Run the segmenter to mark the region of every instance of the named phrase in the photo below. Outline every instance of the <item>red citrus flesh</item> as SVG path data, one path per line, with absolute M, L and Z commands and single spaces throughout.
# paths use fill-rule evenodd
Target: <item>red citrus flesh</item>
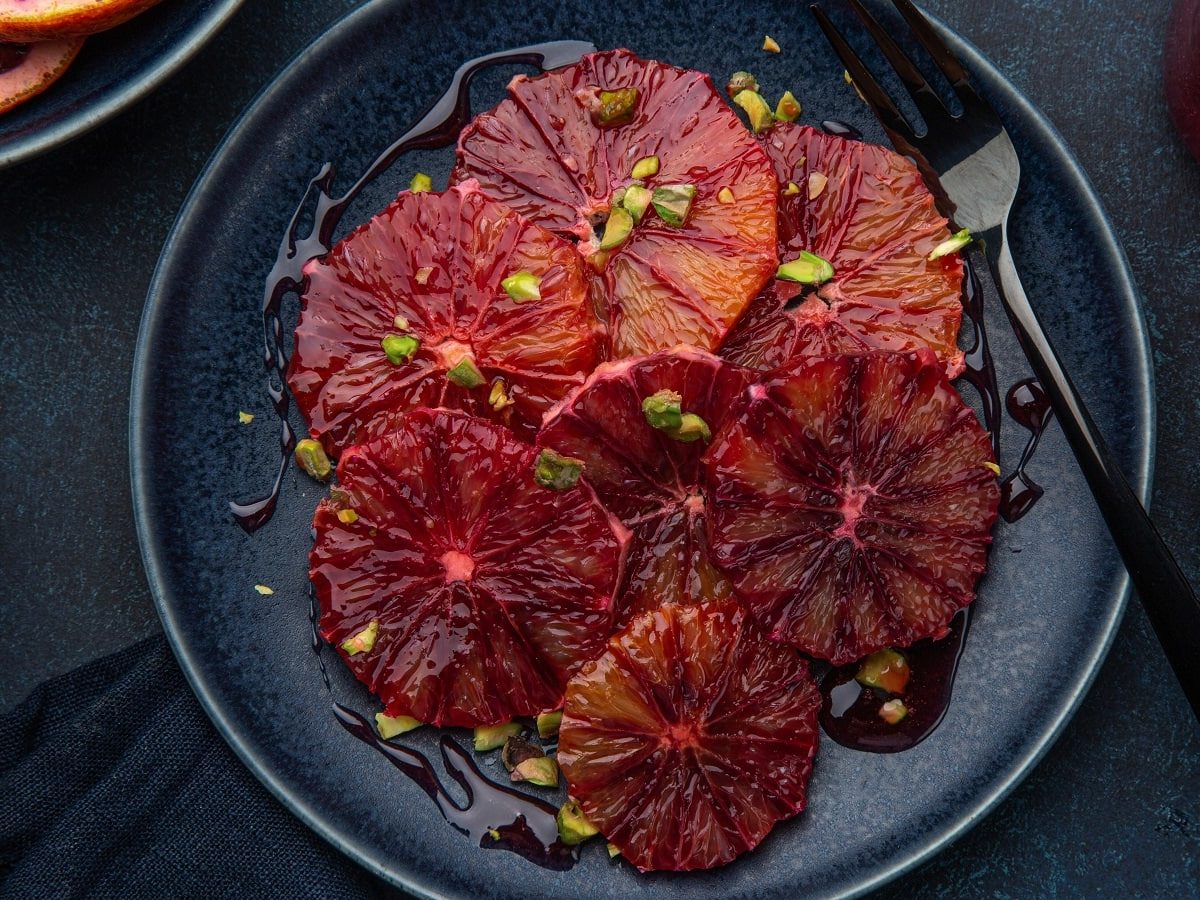
M 999 498 L 989 440 L 974 414 L 948 382 L 930 351 L 914 354 L 877 353 L 808 358 L 750 388 L 706 458 L 712 559 L 732 581 L 740 599 L 770 636 L 839 665 L 889 646 L 908 646 L 918 639 L 943 635 L 953 614 L 973 600 L 975 583 L 984 570 Z
M 572 793 L 594 825 L 640 870 L 691 870 L 720 866 L 758 845 L 776 823 L 802 811 L 818 739 L 816 718 L 820 697 L 803 659 L 791 649 L 767 640 L 732 600 L 692 606 L 669 606 L 641 615 L 611 640 L 604 654 L 588 664 L 568 683 L 557 756 Z
M 531 441 L 545 411 L 594 369 L 602 339 L 592 312 L 580 261 L 570 245 L 505 207 L 484 197 L 471 181 L 440 194 L 403 192 L 392 205 L 305 268 L 307 282 L 288 375 L 289 385 L 314 434 L 331 453 L 391 431 L 408 410 L 422 405 L 459 408 L 500 421 Z M 540 300 L 514 301 L 500 285 L 504 279 L 523 270 L 541 278 Z M 407 361 L 393 365 L 380 343 L 388 334 L 409 334 L 420 340 L 419 350 Z M 447 377 L 464 352 L 472 357 L 485 381 L 468 389 Z M 509 404 L 496 409 L 492 391 L 499 380 Z
M 517 76 L 509 86 L 509 97 L 491 111 L 476 118 L 460 137 L 455 178 L 476 178 L 485 192 L 548 228 L 578 238 L 577 248 L 595 272 L 593 286 L 609 324 L 612 354 L 618 357 L 643 354 L 685 343 L 711 351 L 776 269 L 776 182 L 766 155 L 720 96 L 707 75 L 636 57 L 624 49 L 586 55 L 579 63 L 532 78 Z M 682 227 L 670 227 L 650 208 L 625 242 L 611 251 L 600 251 L 596 228 L 608 216 L 614 192 L 632 183 L 633 164 L 649 156 L 659 157 L 660 170 L 645 181 L 648 188 L 687 183 L 697 188 L 694 203 Z M 630 121 L 601 127 L 589 107 L 599 91 L 636 88 L 639 94 Z M 722 203 L 718 196 L 724 187 L 731 192 L 730 202 Z
M 568 677 L 580 664 L 602 652 L 612 624 L 611 604 L 627 539 L 584 482 L 562 492 L 539 487 L 532 477 L 536 451 L 500 426 L 459 411 L 418 409 L 405 415 L 388 434 L 375 441 L 346 450 L 338 464 L 338 487 L 317 507 L 309 574 L 321 603 L 321 634 L 338 648 L 354 675 L 381 698 L 389 715 L 405 715 L 436 725 L 468 726 L 491 725 L 559 706 Z M 368 628 L 378 622 L 374 647 L 349 655 L 341 643 Z
M 157 4 L 161 0 L 0 0 L 0 40 L 18 42 L 50 41 L 89 35 L 112 28 L 125 22 Z
M 83 38 L 74 38 L 27 44 L 12 44 L 0 43 L 0 114 L 16 107 L 43 92 L 58 80 L 74 60 L 83 44 Z
M 794 260 L 802 249 L 817 254 L 833 265 L 835 278 L 817 287 L 780 280 L 772 281 L 728 336 L 721 355 L 747 366 L 769 371 L 802 356 L 874 350 L 907 351 L 929 348 L 937 354 L 950 378 L 960 374 L 964 358 L 956 343 L 961 317 L 962 261 L 956 253 L 929 261 L 931 251 L 950 236 L 945 219 L 935 210 L 934 199 L 911 161 L 883 147 L 825 134 L 808 126 L 780 123 L 766 134 L 764 144 L 782 188 L 779 200 L 779 254 L 782 262 Z M 786 194 L 790 182 L 800 190 Z
M 728 410 L 755 374 L 700 350 L 685 347 L 603 365 L 547 416 L 537 444 L 583 461 L 585 474 L 598 496 L 632 533 L 626 580 L 617 602 L 619 622 L 665 603 L 692 603 L 730 595 L 730 583 L 708 561 L 705 501 L 701 459 L 708 445 L 704 440 L 684 443 L 649 425 L 642 411 L 642 400 L 664 389 L 680 393 L 682 410 L 701 416 L 715 435 L 724 422 Z

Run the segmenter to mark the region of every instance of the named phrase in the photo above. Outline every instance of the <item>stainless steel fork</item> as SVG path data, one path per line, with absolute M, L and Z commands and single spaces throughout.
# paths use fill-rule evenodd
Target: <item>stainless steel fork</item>
M 969 74 L 910 0 L 891 0 L 951 86 L 962 105 L 962 114 L 952 114 L 912 61 L 859 0 L 846 0 L 905 86 L 928 128 L 920 137 L 818 4 L 810 9 L 854 83 L 899 152 L 914 158 L 937 198 L 942 213 L 981 242 L 1005 310 L 1034 373 L 1044 389 L 1090 487 L 1144 607 L 1196 717 L 1200 720 L 1200 602 L 1120 469 L 1044 331 L 1022 287 L 1008 245 L 1008 217 L 1019 187 L 1020 169 L 1018 155 L 997 113 L 973 88 Z

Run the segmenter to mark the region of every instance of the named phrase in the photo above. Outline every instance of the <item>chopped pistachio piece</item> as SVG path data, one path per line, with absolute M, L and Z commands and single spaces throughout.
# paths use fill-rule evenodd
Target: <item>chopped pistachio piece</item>
M 478 387 L 485 382 L 485 378 L 472 358 L 468 355 L 464 355 L 447 373 L 446 377 L 453 383 L 468 390 Z
M 409 334 L 397 334 L 393 333 L 385 336 L 380 343 L 390 363 L 397 366 L 404 364 L 410 361 L 419 349 L 420 345 L 419 339 Z
M 730 188 L 724 187 L 718 191 L 717 198 L 719 203 L 728 204 L 734 202 L 734 195 Z
M 663 389 L 643 399 L 642 410 L 647 423 L 652 427 L 661 430 L 671 430 L 679 428 L 682 423 L 682 396 L 678 392 L 667 389 Z
M 413 730 L 424 724 L 411 716 L 389 716 L 383 713 L 377 713 L 375 717 L 376 727 L 380 737 L 386 740 Z
M 656 155 L 640 158 L 634 165 L 631 172 L 632 179 L 645 179 L 655 175 L 659 172 L 660 164 L 660 158 Z
M 938 244 L 929 255 L 928 259 L 932 261 L 960 250 L 969 244 L 973 239 L 970 230 L 965 228 L 957 232 L 950 238 Z
M 503 379 L 497 379 L 493 384 L 489 396 L 489 403 L 492 407 L 494 411 L 499 412 L 508 407 L 514 405 L 515 401 L 508 395 L 506 385 Z
M 410 190 L 412 193 L 431 192 L 433 187 L 431 177 L 425 173 L 417 172 L 410 181 Z
M 764 132 L 774 125 L 776 120 L 771 109 L 763 97 L 755 91 L 743 90 L 733 97 L 734 103 L 741 107 L 747 114 L 751 128 L 754 133 Z
M 610 207 L 617 207 L 622 206 L 627 190 L 624 186 L 614 191 L 614 192 L 610 200 Z
M 905 704 L 900 699 L 893 699 L 882 704 L 878 714 L 887 724 L 894 725 L 898 724 L 906 718 L 908 714 L 908 710 Z
M 558 786 L 559 778 L 559 771 L 555 760 L 545 756 L 528 758 L 517 765 L 511 772 L 511 780 L 515 782 L 527 782 L 534 785 L 553 788 Z
M 593 114 L 595 120 L 598 125 L 605 126 L 621 124 L 630 120 L 633 116 L 638 98 L 638 88 L 629 87 L 610 91 L 600 91 L 598 105 Z
M 332 465 L 321 444 L 313 439 L 307 438 L 298 442 L 295 448 L 294 455 L 297 464 L 310 476 L 317 480 L 324 481 L 328 480 L 332 473 Z
M 626 189 L 620 205 L 630 216 L 634 224 L 639 223 L 650 205 L 652 198 L 651 190 L 639 185 L 632 185 Z
M 501 838 L 501 834 L 499 830 L 494 828 L 489 828 L 486 832 L 491 839 L 498 842 Z
M 518 303 L 541 300 L 540 288 L 541 278 L 527 271 L 519 271 L 507 277 L 501 281 L 501 286 L 510 298 Z
M 393 318 L 393 323 L 394 327 L 401 331 L 407 331 L 409 327 L 409 321 L 405 316 L 398 314 Z
M 337 510 L 337 517 L 340 522 L 344 524 L 352 524 L 356 522 L 359 517 L 356 511 L 350 508 Z
M 569 846 L 574 846 L 600 833 L 598 829 L 587 819 L 577 801 L 569 799 L 559 810 L 556 819 L 559 837 L 562 842 Z
M 433 267 L 422 267 L 417 270 L 414 277 L 418 284 L 425 285 L 427 282 L 433 271 Z
M 274 590 L 265 584 L 255 584 L 254 588 L 260 595 L 269 596 L 274 594 Z
M 767 52 L 779 54 L 781 51 L 780 45 L 770 36 L 766 35 L 763 42 L 762 49 Z
M 529 759 L 546 756 L 545 752 L 537 745 L 525 739 L 519 735 L 508 736 L 501 750 L 501 761 L 507 771 L 511 772 L 520 764 Z
M 598 248 L 603 251 L 615 249 L 625 242 L 632 232 L 634 221 L 630 213 L 620 206 L 611 210 L 605 226 L 604 233 Z
M 1001 475 L 1001 470 L 999 465 L 994 462 L 985 462 L 984 466 L 990 470 L 998 477 Z
M 800 194 L 800 187 L 794 182 L 789 181 L 783 192 L 784 196 L 790 196 Z
M 808 183 L 808 200 L 816 200 L 824 191 L 828 183 L 828 178 L 825 174 L 813 171 L 809 174 Z
M 612 842 L 608 842 L 606 845 L 606 850 L 609 858 L 613 859 L 621 855 L 620 849 Z
M 657 213 L 664 223 L 672 227 L 683 227 L 690 212 L 695 198 L 696 190 L 695 186 L 690 184 L 677 184 L 660 187 L 654 190 L 651 197 L 651 201 Z
M 253 414 L 239 410 L 238 415 L 238 419 L 241 424 L 248 424 L 252 423 L 255 417 Z
M 582 474 L 583 462 L 579 459 L 563 456 L 550 449 L 543 449 L 539 454 L 535 463 L 534 476 L 536 483 L 543 487 L 558 491 L 567 490 L 574 487 Z
M 342 642 L 341 647 L 347 654 L 352 656 L 361 653 L 368 652 L 374 648 L 379 632 L 379 624 L 378 620 L 372 620 L 366 628 Z
M 747 90 L 758 92 L 759 85 L 754 75 L 745 71 L 737 71 L 732 74 L 727 82 L 726 89 L 728 95 L 732 98 L 742 91 Z
M 779 266 L 776 277 L 780 279 L 805 284 L 819 285 L 833 278 L 835 273 L 831 264 L 822 257 L 807 251 L 800 251 L 799 256 L 795 259 Z
M 473 734 L 473 745 L 476 752 L 487 752 L 502 747 L 508 738 L 520 734 L 523 726 L 515 722 L 508 722 L 495 725 L 475 727 Z
M 889 648 L 872 653 L 863 660 L 855 677 L 858 682 L 864 686 L 885 691 L 891 694 L 900 694 L 904 692 L 911 674 L 910 666 L 905 656 L 896 650 Z
M 562 709 L 539 714 L 536 719 L 537 729 L 539 736 L 544 739 L 549 738 L 557 734 L 560 726 L 563 715 Z
M 776 106 L 774 114 L 777 120 L 789 122 L 795 122 L 802 112 L 802 107 L 791 91 L 785 91 Z
M 711 432 L 706 422 L 699 416 L 693 413 L 684 413 L 681 418 L 681 423 L 678 428 L 668 431 L 668 435 L 674 439 L 687 443 L 698 440 L 711 441 Z

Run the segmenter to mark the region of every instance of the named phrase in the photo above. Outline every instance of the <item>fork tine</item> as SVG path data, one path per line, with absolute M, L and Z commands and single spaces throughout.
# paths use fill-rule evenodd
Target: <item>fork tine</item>
M 967 71 L 937 34 L 930 23 L 916 8 L 910 0 L 892 0 L 893 4 L 903 17 L 959 97 L 964 102 L 982 103 L 971 82 Z
M 889 34 L 859 0 L 848 0 L 849 4 L 876 43 L 895 72 L 900 77 L 927 124 L 931 124 L 931 120 L 943 119 L 951 114 L 920 71 Z
M 812 4 L 809 9 L 873 113 L 884 127 L 908 144 L 916 140 L 914 133 L 894 103 L 826 15 L 818 4 Z

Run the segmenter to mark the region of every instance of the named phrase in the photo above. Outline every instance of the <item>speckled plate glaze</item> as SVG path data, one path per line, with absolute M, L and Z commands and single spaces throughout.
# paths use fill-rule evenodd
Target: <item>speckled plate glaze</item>
M 0 168 L 31 158 L 84 134 L 158 87 L 215 35 L 241 5 L 244 0 L 167 0 L 115 29 L 90 37 L 68 71 L 47 91 L 5 115 L 0 115 Z
M 775 830 L 757 851 L 718 871 L 643 876 L 605 856 L 602 842 L 585 845 L 580 864 L 567 873 L 546 872 L 512 853 L 478 850 L 448 825 L 417 787 L 335 723 L 310 645 L 306 568 L 310 515 L 323 490 L 305 476 L 288 473 L 276 517 L 256 535 L 245 535 L 231 520 L 226 503 L 265 491 L 277 461 L 277 427 L 262 389 L 260 295 L 282 234 L 307 182 L 328 159 L 338 163 L 340 191 L 438 94 L 462 60 L 492 51 L 551 39 L 582 38 L 717 74 L 749 67 L 771 95 L 791 87 L 805 104 L 804 121 L 843 118 L 881 140 L 813 23 L 792 2 L 745 2 L 732 17 L 726 3 L 692 0 L 613 0 L 601 4 L 556 2 L 415 4 L 377 0 L 337 24 L 267 88 L 219 149 L 179 216 L 149 293 L 134 370 L 131 427 L 133 491 L 145 565 L 166 630 L 193 687 L 221 732 L 256 775 L 315 831 L 372 871 L 418 895 L 489 897 L 743 897 L 848 896 L 868 890 L 928 858 L 980 820 L 1038 761 L 1076 707 L 1107 649 L 1127 598 L 1126 576 L 1059 430 L 1050 429 L 1031 469 L 1047 495 L 1016 525 L 1000 524 L 952 705 L 941 728 L 913 751 L 889 756 L 855 753 L 825 740 L 819 754 L 807 813 Z M 1127 471 L 1145 496 L 1153 453 L 1153 392 L 1146 332 L 1124 257 L 1084 175 L 1049 123 L 966 41 L 946 35 L 1005 117 L 1021 154 L 1026 176 L 1014 218 L 1015 254 L 1026 288 Z M 384 205 L 418 168 L 444 182 L 452 159 L 448 150 L 405 158 L 349 209 L 343 231 Z M 994 303 L 989 324 L 1002 389 L 1026 375 L 1028 369 Z M 337 664 L 330 667 L 336 697 L 364 711 L 375 707 Z M 513 68 L 482 77 L 473 90 L 476 110 L 494 104 Z M 1025 436 L 1009 422 L 1002 462 L 1011 469 Z M 436 759 L 436 733 L 422 728 L 411 744 Z M 783 45 L 778 57 L 757 50 L 767 30 Z M 238 425 L 239 408 L 258 414 L 252 425 Z M 258 596 L 255 583 L 272 585 L 274 596 Z

